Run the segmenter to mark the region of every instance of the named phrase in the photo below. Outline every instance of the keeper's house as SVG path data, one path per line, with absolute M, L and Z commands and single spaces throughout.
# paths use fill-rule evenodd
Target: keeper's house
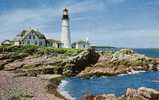
M 43 34 L 37 30 L 35 29 L 27 29 L 29 30 L 24 30 L 21 32 L 16 36 L 14 44 L 17 45 L 31 45 L 44 46 L 48 46 L 58 48 L 60 48 L 62 44 L 60 41 L 51 39 L 47 39 L 44 34 Z

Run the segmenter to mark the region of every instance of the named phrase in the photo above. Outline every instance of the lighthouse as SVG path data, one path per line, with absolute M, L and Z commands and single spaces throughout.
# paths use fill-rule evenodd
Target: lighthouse
M 69 19 L 70 21 L 69 17 L 68 10 L 66 7 L 63 11 L 62 22 L 61 36 L 61 40 L 63 44 L 63 47 L 66 48 L 71 48 L 71 39 L 70 30 L 70 26 Z

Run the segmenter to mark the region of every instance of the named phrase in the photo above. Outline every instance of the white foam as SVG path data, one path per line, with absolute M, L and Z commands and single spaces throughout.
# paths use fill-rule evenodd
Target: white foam
M 68 91 L 65 91 L 64 87 L 69 83 L 68 81 L 64 80 L 63 79 L 58 87 L 57 91 L 66 98 L 70 100 L 75 100 L 75 98 L 70 95 Z
M 140 71 L 130 70 L 132 71 L 127 73 L 130 74 L 136 74 L 144 72 L 147 72 L 145 71 Z
M 120 75 L 116 75 L 119 76 L 124 76 L 129 74 L 118 74 Z
M 152 82 L 159 83 L 159 80 L 152 80 Z
M 127 72 L 127 74 L 120 74 L 117 76 L 123 76 L 128 75 L 141 73 L 145 72 L 147 71 L 139 71 L 131 70 L 131 72 Z

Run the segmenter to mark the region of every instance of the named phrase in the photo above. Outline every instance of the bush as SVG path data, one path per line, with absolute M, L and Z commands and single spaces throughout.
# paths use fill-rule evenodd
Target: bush
M 8 100 L 23 100 L 22 97 L 22 96 L 24 93 L 18 89 L 16 88 L 10 88 L 6 91 L 5 95 L 6 93 L 7 99 Z
M 21 100 L 21 97 L 19 96 L 13 96 L 8 99 L 9 100 Z
M 23 46 L 24 45 L 20 46 L 16 46 L 15 45 L 11 46 L 1 46 L 0 49 L 1 52 L 10 52 L 23 53 L 34 53 L 35 51 L 38 47 L 38 46 L 31 45 L 27 45 Z
M 82 51 L 83 50 L 78 49 L 66 48 L 55 48 L 47 47 L 43 47 L 32 45 L 24 45 L 18 46 L 12 45 L 14 46 L 0 46 L 0 52 L 15 52 L 15 54 L 23 53 L 26 54 L 31 54 L 31 55 L 36 53 L 37 54 L 43 54 L 41 55 L 46 54 L 53 54 L 51 53 L 63 54 L 67 56 L 72 56 L 76 55 Z
M 14 52 L 16 53 L 12 53 L 9 58 L 14 59 L 14 60 L 21 59 L 29 55 L 28 53 L 20 53 Z

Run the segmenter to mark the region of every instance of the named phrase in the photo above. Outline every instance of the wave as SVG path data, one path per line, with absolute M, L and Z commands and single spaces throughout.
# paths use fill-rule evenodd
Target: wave
M 65 90 L 65 87 L 69 82 L 65 80 L 62 80 L 59 86 L 58 87 L 57 91 L 63 96 L 66 98 L 71 100 L 75 100 L 75 98 L 70 95 L 68 91 Z
M 132 71 L 127 73 L 130 74 L 136 74 L 145 72 L 147 71 L 140 71 L 130 70 Z
M 159 80 L 152 80 L 151 82 L 159 83 Z
M 139 71 L 131 70 L 131 72 L 127 72 L 127 74 L 120 74 L 117 76 L 122 76 L 135 74 L 146 72 L 147 71 Z

